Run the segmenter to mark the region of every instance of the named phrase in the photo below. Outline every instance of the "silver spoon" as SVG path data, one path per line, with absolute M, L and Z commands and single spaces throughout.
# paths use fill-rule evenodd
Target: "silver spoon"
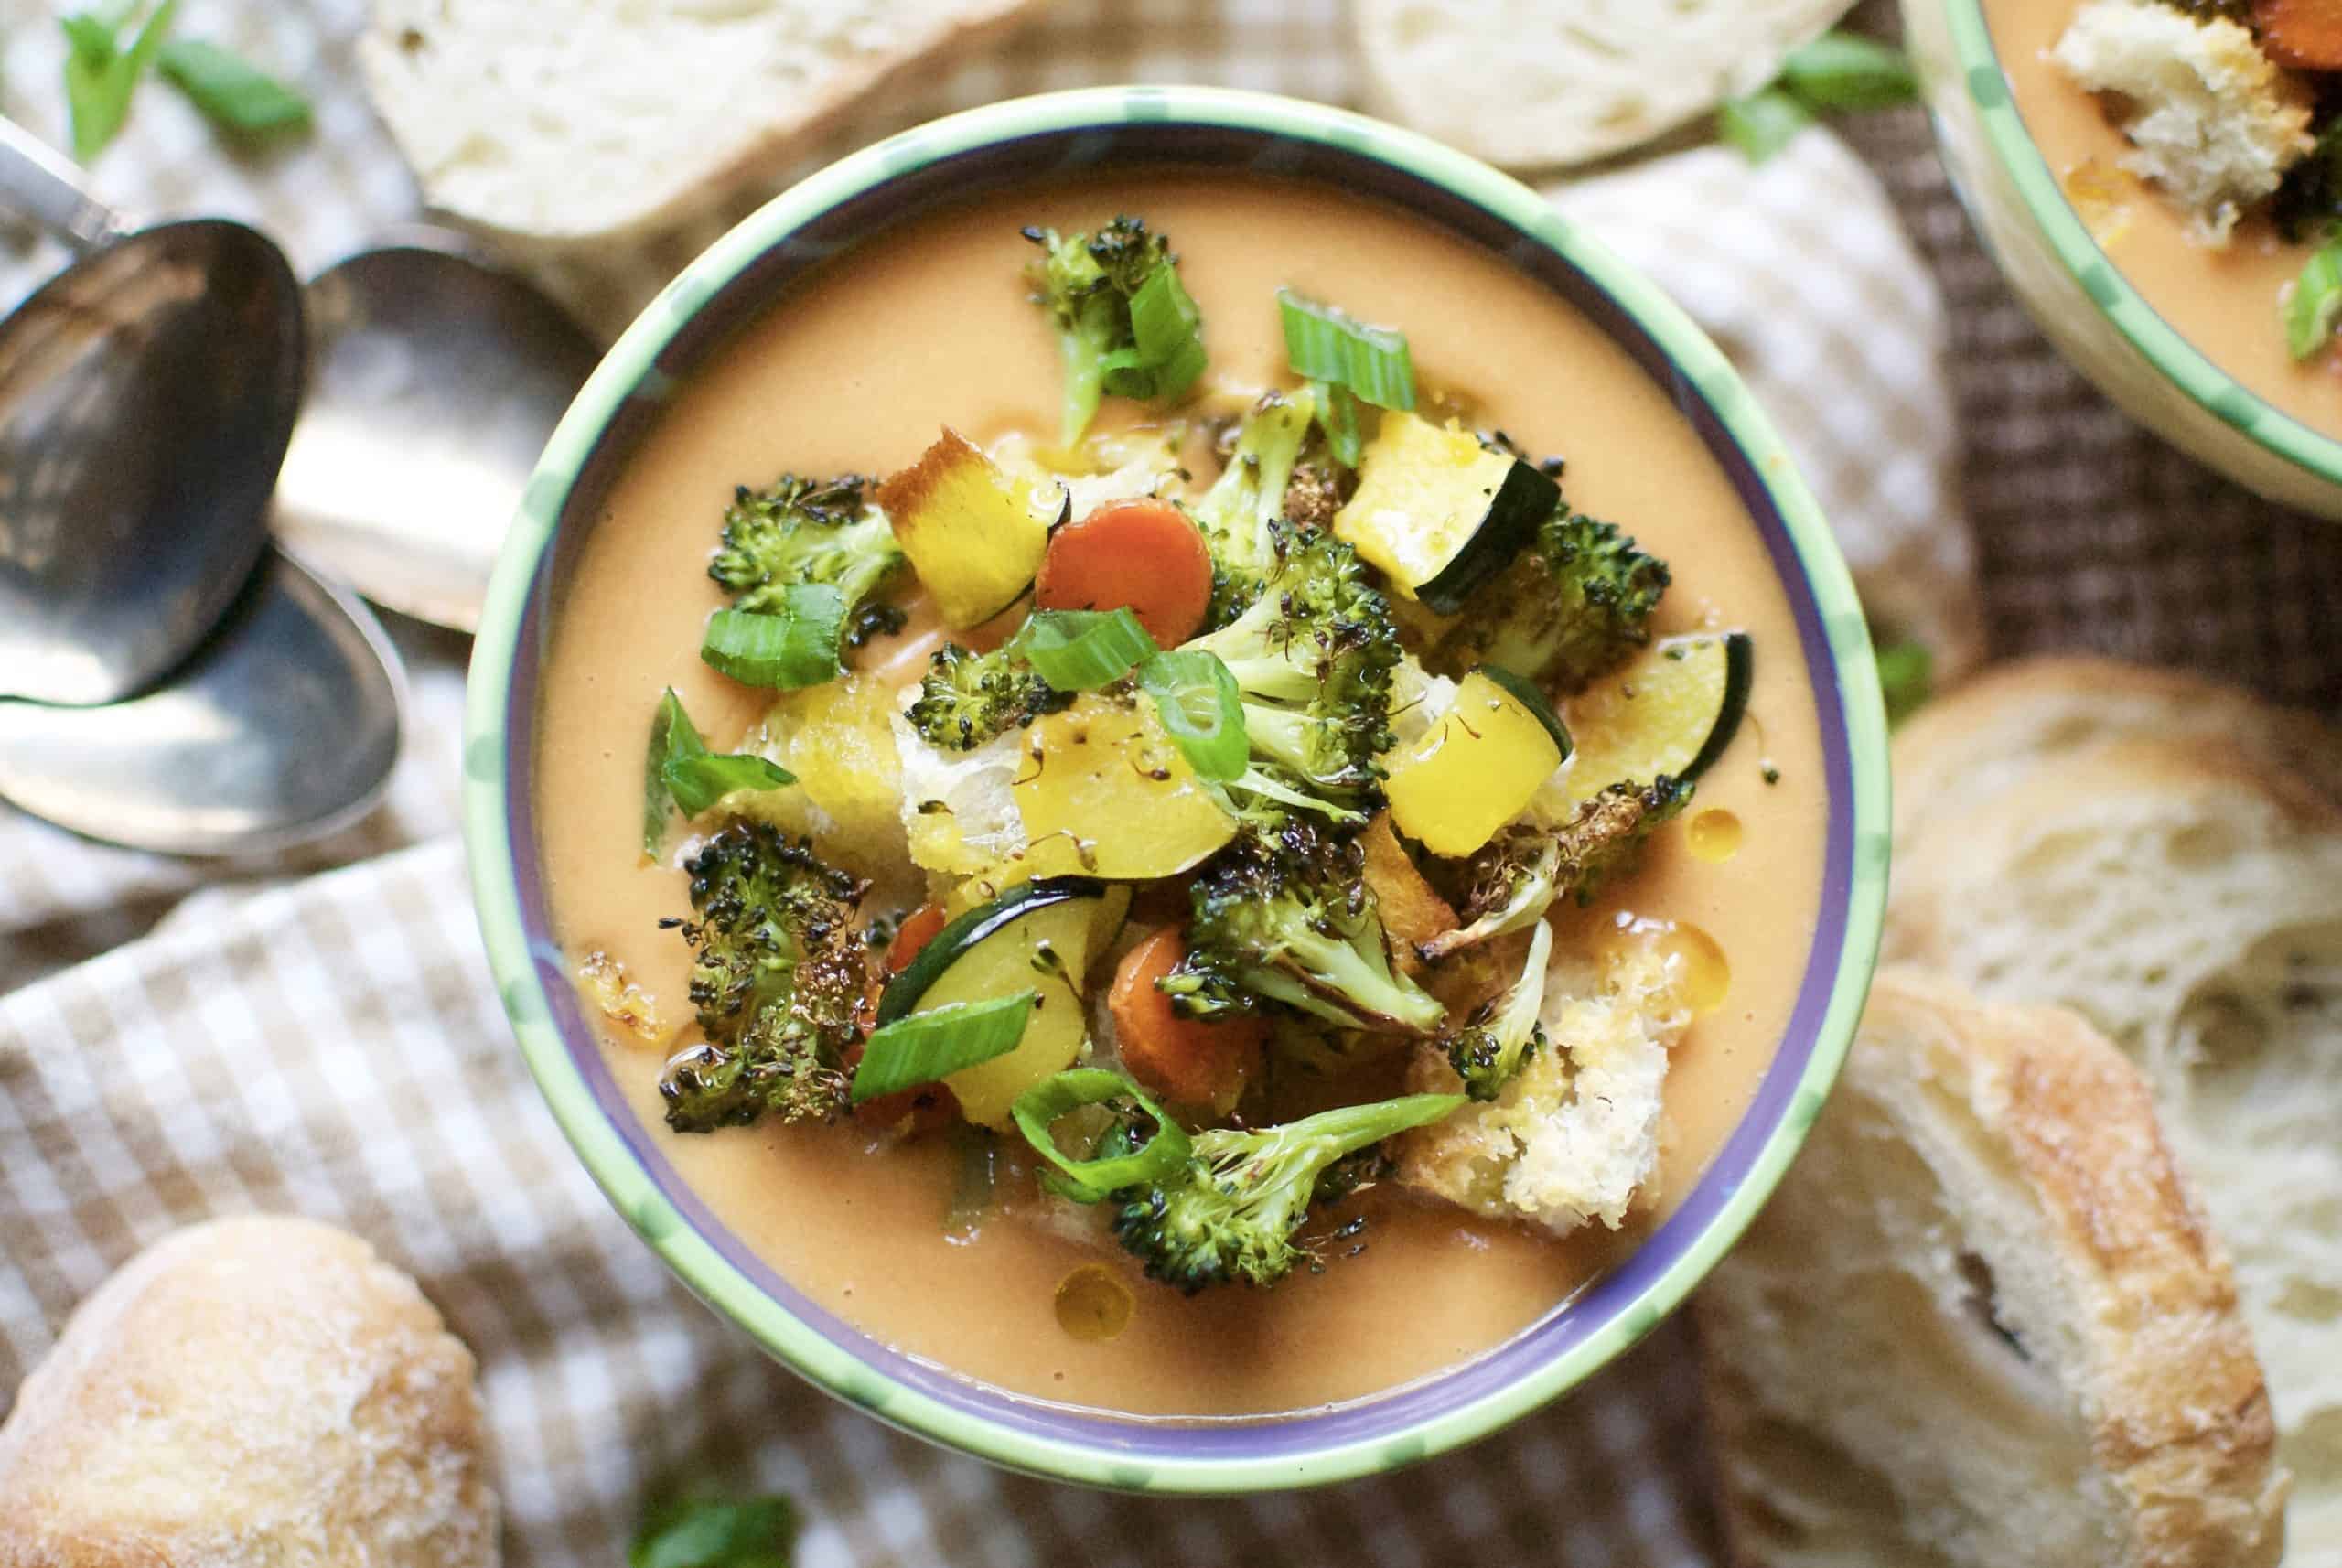
M 380 628 L 360 605 L 281 552 L 271 552 L 207 645 L 161 688 L 130 701 L 96 709 L 0 702 L 0 797 L 82 835 L 174 855 L 222 855 L 274 851 L 331 832 L 361 818 L 380 801 L 399 753 L 405 699 L 398 663 Z
M 143 696 L 100 708 L 0 701 L 0 795 L 86 835 L 164 853 L 219 854 L 271 850 L 334 830 L 379 800 L 398 752 L 404 697 L 394 654 L 364 608 L 266 544 L 267 500 L 292 427 L 302 381 L 300 293 L 280 252 L 258 233 L 221 221 L 170 224 L 124 236 L 122 221 L 79 188 L 77 171 L 18 128 L 0 120 L 0 199 L 48 224 L 87 253 L 0 326 L 0 660 L 5 693 L 102 701 L 170 677 Z M 216 403 L 264 407 L 262 439 L 229 419 L 212 435 L 250 449 L 214 449 L 172 425 L 208 409 Z M 174 242 L 190 234 L 223 246 L 183 260 Z M 137 644 L 138 659 L 118 658 L 115 639 Z M 48 679 L 21 679 L 37 656 Z
M 308 395 L 275 489 L 277 535 L 381 605 L 463 632 L 476 630 L 488 577 L 532 470 L 564 413 L 600 356 L 593 341 L 551 300 L 520 279 L 482 262 L 458 236 L 420 227 L 328 268 L 306 286 L 311 365 Z
M 278 247 L 251 229 L 220 220 L 169 223 L 130 233 L 116 215 L 87 196 L 70 166 L 22 129 L 0 119 L 0 198 L 66 237 L 83 255 L 0 324 L 0 695 L 75 705 L 113 702 L 151 685 L 202 641 L 252 572 L 266 542 L 266 506 L 300 405 L 304 329 L 298 285 Z

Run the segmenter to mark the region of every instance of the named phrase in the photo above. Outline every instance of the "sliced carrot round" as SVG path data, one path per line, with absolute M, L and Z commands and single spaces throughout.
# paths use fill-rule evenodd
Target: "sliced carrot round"
M 1123 956 L 1108 997 L 1123 1064 L 1143 1087 L 1176 1104 L 1226 1110 L 1233 1105 L 1258 1063 L 1267 1036 L 1266 1026 L 1255 1017 L 1209 1023 L 1179 1015 L 1155 983 L 1180 961 L 1185 949 L 1179 929 L 1166 927 L 1153 933 Z
M 1051 538 L 1036 583 L 1036 605 L 1044 609 L 1107 610 L 1128 607 L 1160 647 L 1172 648 L 1192 637 L 1201 625 L 1210 599 L 1213 564 L 1200 533 L 1180 508 L 1166 500 L 1134 499 L 1110 503 L 1058 530 Z

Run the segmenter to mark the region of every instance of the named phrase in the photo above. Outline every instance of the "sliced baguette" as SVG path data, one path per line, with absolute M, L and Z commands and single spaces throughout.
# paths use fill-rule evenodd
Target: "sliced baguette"
M 2147 1089 L 2115 1048 L 2063 1010 L 1982 1006 L 1941 982 L 1889 969 L 1880 975 L 1840 1085 L 1789 1177 L 1695 1303 L 1728 1531 L 1740 1568 L 2262 1568 L 2280 1559 L 2283 1483 L 2273 1461 L 2269 1401 L 2218 1244 L 2204 1230 L 2158 1134 Z
M 551 9 L 526 0 L 374 0 L 370 28 L 358 43 L 358 57 L 371 99 L 435 209 L 483 231 L 543 249 L 628 240 L 677 224 L 782 168 L 851 107 L 917 67 L 939 63 L 1038 9 L 1047 0 L 578 0 Z
M 1899 844 L 1886 952 L 1944 972 L 1989 997 L 2061 1003 L 2085 1015 L 2144 1070 L 2168 1134 L 2234 1257 L 2245 1308 L 2273 1391 L 2283 1459 L 2296 1477 L 2289 1526 L 2292 1568 L 2342 1568 L 2342 811 L 2329 783 L 2342 769 L 2342 739 L 2312 721 L 2198 682 L 2141 675 L 2111 689 L 2098 669 L 2079 685 L 2040 669 L 2018 687 L 2020 716 L 1964 726 L 1986 743 L 1962 749 L 1954 730 L 1914 724 L 1897 742 L 1897 766 L 1931 779 L 1937 801 Z M 2115 688 L 2087 727 L 2076 716 Z M 2113 735 L 2104 717 L 2127 709 Z
M 1369 107 L 1504 167 L 1550 169 L 1587 162 L 1639 145 L 1772 80 L 1789 52 L 1818 35 L 1849 8 L 1850 0 L 1676 0 L 1656 10 L 1647 0 L 1353 0 L 1352 17 L 1367 75 Z

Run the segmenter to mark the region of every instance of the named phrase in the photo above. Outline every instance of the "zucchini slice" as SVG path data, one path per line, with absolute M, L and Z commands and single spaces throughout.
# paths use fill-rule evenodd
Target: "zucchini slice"
M 1576 757 L 1566 778 L 1568 797 L 1580 801 L 1623 779 L 1647 783 L 1662 775 L 1695 779 L 1723 755 L 1741 725 L 1753 679 L 1753 641 L 1745 632 L 1683 635 L 1661 639 L 1571 702 L 1568 725 L 1576 743 Z
M 1557 480 L 1506 451 L 1485 445 L 1469 432 L 1433 424 L 1409 413 L 1388 412 L 1362 456 L 1358 490 L 1336 516 L 1332 531 L 1386 575 L 1400 593 L 1443 615 L 1455 614 L 1534 539 L 1538 528 L 1561 504 Z
M 876 1011 L 878 1026 L 947 1004 L 991 1000 L 1032 988 L 1039 996 L 1016 1048 L 945 1078 L 968 1121 L 994 1128 L 1008 1128 L 1014 1101 L 1026 1089 L 1074 1062 L 1088 1026 L 1080 994 L 1083 977 L 1094 950 L 1113 935 L 1101 917 L 1111 893 L 1127 908 L 1127 892 L 1090 877 L 1042 877 L 1014 886 L 948 924 L 885 988 Z

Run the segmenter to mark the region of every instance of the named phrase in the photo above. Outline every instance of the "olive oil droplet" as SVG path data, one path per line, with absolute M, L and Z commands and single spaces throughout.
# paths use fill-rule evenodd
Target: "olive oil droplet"
M 1730 968 L 1724 954 L 1713 937 L 1696 926 L 1679 923 L 1660 940 L 1661 950 L 1680 962 L 1686 998 L 1695 1017 L 1713 1012 L 1723 1004 L 1730 989 Z
M 1053 1305 L 1059 1326 L 1069 1337 L 1081 1342 L 1102 1342 L 1118 1337 L 1127 1326 L 1134 1306 L 1132 1292 L 1112 1272 L 1099 1264 L 1084 1264 L 1071 1271 L 1058 1284 Z
M 1686 826 L 1686 843 L 1690 853 L 1695 859 L 1717 865 L 1729 860 L 1737 853 L 1744 836 L 1741 821 L 1730 811 L 1718 808 L 1701 811 L 1692 816 Z

